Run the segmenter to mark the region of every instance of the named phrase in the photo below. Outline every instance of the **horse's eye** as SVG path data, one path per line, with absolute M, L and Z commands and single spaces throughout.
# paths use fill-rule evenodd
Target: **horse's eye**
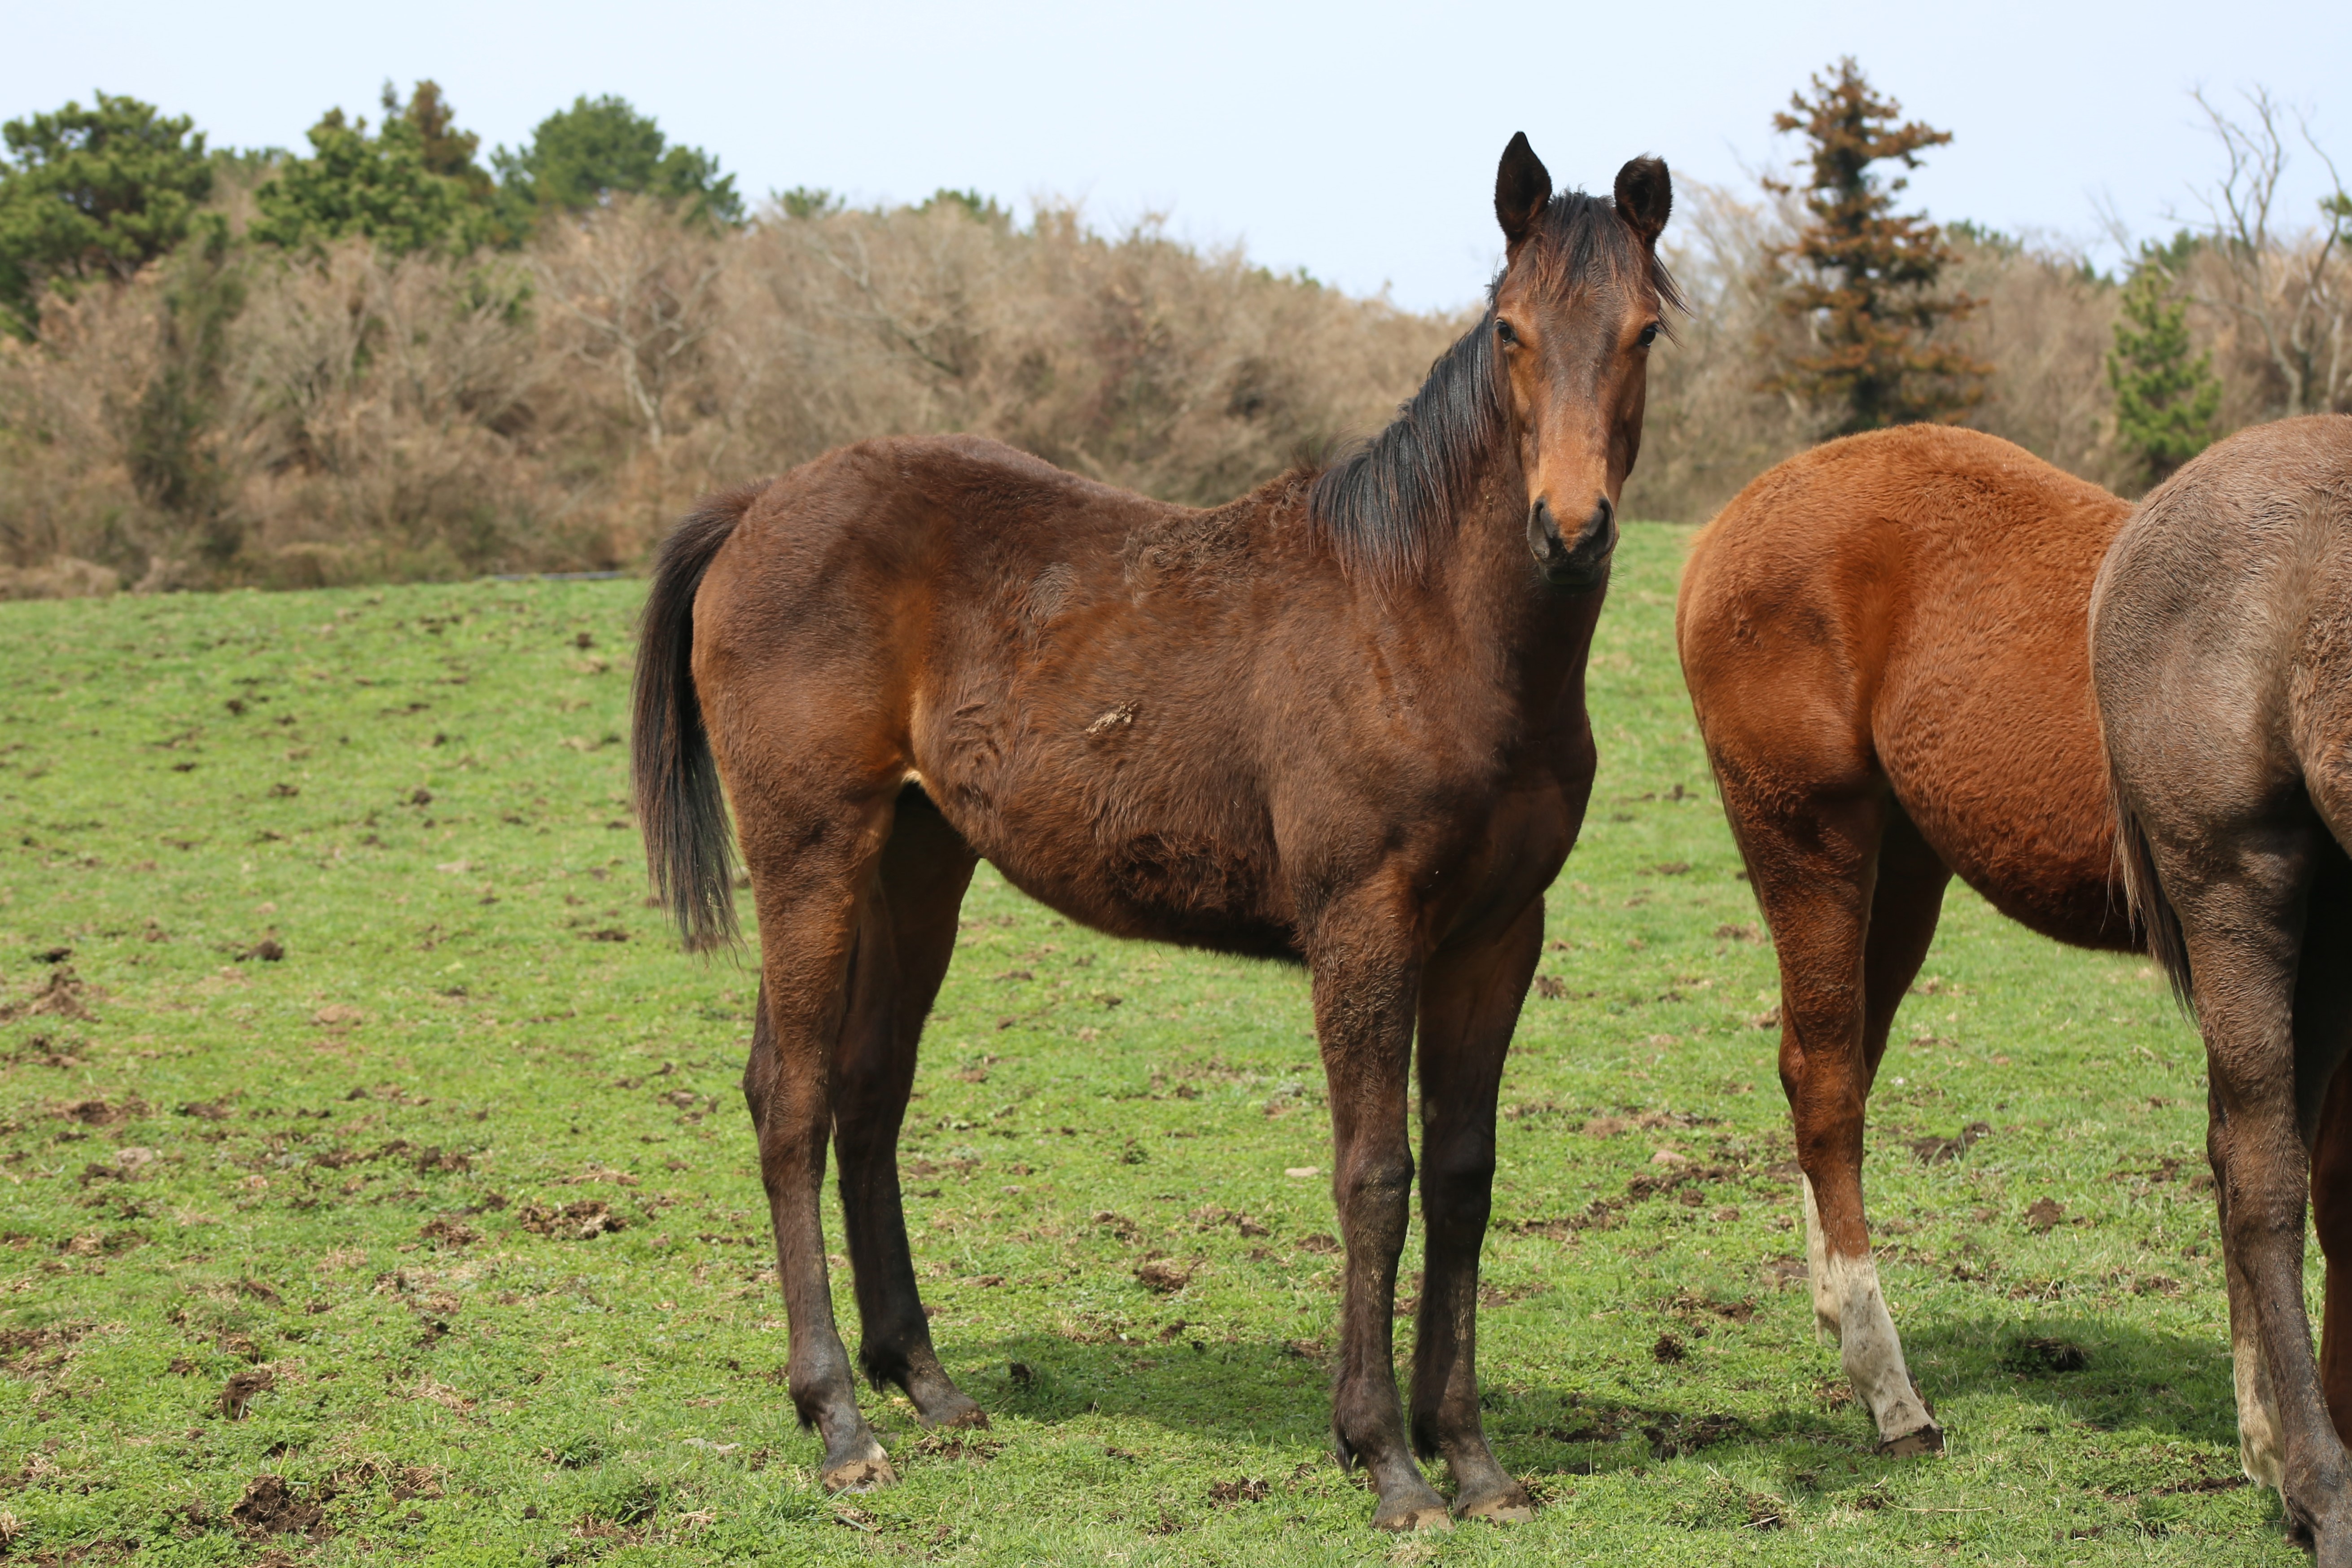
M 1646 325 L 1642 331 L 1637 339 L 1639 345 L 1646 348 L 1654 343 L 1660 332 L 1660 324 L 1654 321 Z
M 1516 344 L 1519 341 L 1516 329 L 1507 320 L 1498 320 L 1496 324 L 1496 331 L 1498 341 L 1507 345 Z

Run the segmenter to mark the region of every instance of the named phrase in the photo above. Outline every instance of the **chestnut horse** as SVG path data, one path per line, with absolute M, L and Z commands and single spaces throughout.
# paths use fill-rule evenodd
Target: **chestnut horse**
M 1663 163 L 1628 162 L 1610 200 L 1560 195 L 1521 135 L 1503 153 L 1495 193 L 1507 257 L 1485 312 L 1382 435 L 1333 468 L 1287 474 L 1225 506 L 1198 511 L 1108 488 L 987 440 L 950 437 L 866 441 L 707 503 L 663 544 L 645 617 L 635 697 L 635 794 L 657 886 L 694 946 L 725 937 L 732 917 L 725 801 L 731 801 L 759 918 L 761 992 L 746 1079 L 790 1321 L 789 1392 L 822 1436 L 828 1489 L 887 1484 L 896 1475 L 859 1407 L 831 1309 L 818 1190 L 833 1137 L 868 1378 L 900 1386 L 926 1424 L 983 1423 L 934 1352 L 909 1257 L 894 1152 L 923 1023 L 951 955 L 958 907 L 978 857 L 1055 910 L 1108 932 L 1305 963 L 1333 1115 L 1335 1197 L 1347 1256 L 1332 1424 L 1341 1459 L 1364 1463 L 1389 1529 L 1449 1522 L 1414 1454 L 1445 1458 L 1461 1515 L 1519 1520 L 1532 1506 L 1484 1437 L 1474 1367 L 1477 1261 L 1489 1208 L 1498 1077 L 1541 942 L 1544 894 L 1578 834 L 1595 770 L 1583 678 L 1617 534 L 1616 502 L 1641 441 L 1647 352 L 1675 294 L 1654 250 L 1672 200 Z M 1415 1170 L 1405 1120 L 1417 1029 L 1425 1258 L 1407 1423 L 1391 1365 L 1391 1307 Z
M 2219 1197 L 2242 1450 L 2250 1475 L 2281 1489 L 2287 1516 L 2326 1568 L 2352 1566 L 2352 1461 L 2337 1431 L 2312 1349 L 2303 1288 L 2305 1175 L 2309 1174 L 2329 1268 L 2327 1351 L 2342 1345 L 2336 1272 L 2347 1219 L 2346 1057 L 2352 1052 L 2352 417 L 2330 415 L 2287 420 L 2246 430 L 2205 451 L 2145 500 L 2108 552 L 2091 603 L 2090 659 L 2134 908 L 2203 1031 L 2209 1071 L 2209 1152 Z
M 2089 697 L 2084 620 L 2093 578 L 2129 505 L 1999 438 L 1962 429 L 1920 424 L 1830 442 L 1780 464 L 1751 482 L 1697 537 L 1680 589 L 1676 632 L 1687 683 L 1732 828 L 1773 937 L 1781 981 L 1780 1064 L 1803 1175 L 1810 1276 L 1818 1324 L 1841 1342 L 1843 1367 L 1874 1415 L 1885 1454 L 1940 1450 L 1943 1435 L 1911 1379 L 1871 1260 L 1861 1180 L 1867 1097 L 1898 1007 L 1926 955 L 1954 871 L 2004 913 L 2058 941 L 2111 950 L 2137 945 L 2116 874 L 2102 752 Z

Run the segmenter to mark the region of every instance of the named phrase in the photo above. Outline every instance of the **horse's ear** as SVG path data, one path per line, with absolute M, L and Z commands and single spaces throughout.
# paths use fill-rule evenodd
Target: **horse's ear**
M 1615 179 L 1614 198 L 1617 212 L 1646 246 L 1654 247 L 1668 220 L 1672 206 L 1672 186 L 1667 166 L 1663 160 L 1644 156 L 1629 161 L 1621 169 Z
M 1495 200 L 1497 218 L 1510 248 L 1515 249 L 1533 232 L 1537 219 L 1552 195 L 1552 182 L 1548 171 L 1533 151 L 1524 132 L 1517 132 L 1504 151 L 1498 168 Z

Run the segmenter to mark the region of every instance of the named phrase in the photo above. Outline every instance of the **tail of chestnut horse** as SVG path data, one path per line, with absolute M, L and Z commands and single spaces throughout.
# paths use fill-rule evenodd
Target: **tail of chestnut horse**
M 732 894 L 733 852 L 728 813 L 692 674 L 693 607 L 705 571 L 765 485 L 751 485 L 709 496 L 671 531 L 658 551 L 641 624 L 634 693 L 633 760 L 635 802 L 656 892 L 677 920 L 688 949 L 696 952 L 734 941 L 738 933 Z

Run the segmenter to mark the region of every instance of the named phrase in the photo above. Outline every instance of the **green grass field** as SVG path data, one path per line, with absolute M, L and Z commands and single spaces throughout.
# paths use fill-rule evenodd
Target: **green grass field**
M 982 871 L 919 1075 L 905 1146 L 915 1250 L 942 1357 L 995 1419 L 988 1433 L 927 1438 L 901 1400 L 866 1399 L 906 1481 L 885 1494 L 827 1499 L 780 1382 L 786 1339 L 738 1078 L 755 980 L 738 962 L 682 956 L 646 897 L 622 745 L 636 584 L 510 584 L 5 605 L 0 629 L 0 1539 L 37 1563 L 824 1563 L 887 1557 L 956 1563 L 2292 1563 L 2274 1497 L 2240 1483 L 2197 1044 L 2144 963 L 2061 951 L 1957 890 L 1875 1096 L 1869 1175 L 1883 1278 L 1916 1377 L 1950 1431 L 1945 1458 L 1885 1462 L 1811 1321 L 1786 1116 L 1773 1071 L 1775 973 L 1697 745 L 1670 641 L 1673 585 L 1687 531 L 1630 532 L 1593 663 L 1601 772 L 1587 831 L 1550 900 L 1550 941 L 1508 1072 L 1481 1348 L 1491 1438 L 1543 1504 L 1533 1524 L 1400 1541 L 1370 1531 L 1370 1498 L 1328 1458 L 1326 1391 L 1339 1278 L 1328 1184 L 1328 1128 L 1303 977 L 1280 967 L 1112 942 L 1067 925 Z M 1990 1125 L 1960 1159 L 1925 1163 L 1913 1148 Z

